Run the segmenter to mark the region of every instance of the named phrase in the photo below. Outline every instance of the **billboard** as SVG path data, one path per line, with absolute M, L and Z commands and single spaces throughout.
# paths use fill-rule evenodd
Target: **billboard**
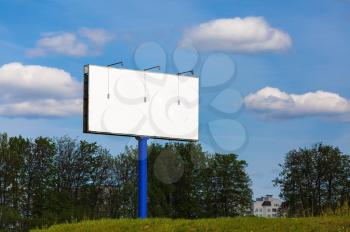
M 143 136 L 153 138 L 172 139 L 176 140 L 193 141 L 198 140 L 199 104 L 199 81 L 197 77 L 189 76 L 185 76 L 156 72 L 142 71 L 91 65 L 84 65 L 84 133 L 96 133 L 129 136 Z

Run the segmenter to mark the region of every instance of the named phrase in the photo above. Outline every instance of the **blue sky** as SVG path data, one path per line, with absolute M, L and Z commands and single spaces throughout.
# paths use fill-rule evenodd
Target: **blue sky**
M 177 71 L 173 58 L 173 52 L 184 38 L 190 38 L 194 47 L 198 47 L 199 61 L 194 68 L 201 79 L 200 138 L 206 149 L 220 152 L 232 146 L 241 159 L 247 160 L 255 196 L 266 194 L 278 195 L 278 189 L 272 187 L 271 180 L 276 177 L 285 153 L 294 148 L 311 145 L 319 141 L 338 146 L 345 153 L 350 153 L 350 122 L 349 118 L 350 80 L 350 47 L 347 43 L 350 39 L 350 2 L 346 0 L 294 1 L 150 1 L 146 3 L 139 1 L 55 1 L 38 1 L 0 0 L 0 66 L 16 62 L 22 63 L 21 68 L 32 65 L 64 70 L 70 77 L 70 97 L 51 94 L 61 104 L 71 104 L 71 100 L 80 98 L 81 92 L 74 93 L 75 84 L 82 81 L 82 66 L 89 63 L 105 65 L 122 59 L 128 68 L 141 68 L 135 60 L 135 52 L 142 43 L 152 50 L 149 40 L 164 49 L 166 57 L 162 71 L 173 73 Z M 121 137 L 88 135 L 82 133 L 82 115 L 75 112 L 74 107 L 69 111 L 52 111 L 60 117 L 51 117 L 40 114 L 40 108 L 29 116 L 15 108 L 11 108 L 12 100 L 23 98 L 29 104 L 39 104 L 43 108 L 52 106 L 46 102 L 40 102 L 37 98 L 49 93 L 41 88 L 67 87 L 56 79 L 52 86 L 36 83 L 19 88 L 6 81 L 4 85 L 0 109 L 0 130 L 13 135 L 20 134 L 31 137 L 42 135 L 49 136 L 69 135 L 83 139 L 95 140 L 115 153 L 121 152 L 126 144 L 135 144 L 135 140 Z M 211 58 L 219 62 L 219 56 L 232 58 L 234 73 L 227 82 L 219 79 L 225 74 L 226 69 L 205 67 L 205 61 Z M 252 26 L 247 38 L 233 38 L 239 22 L 245 31 L 248 26 L 248 17 L 253 17 Z M 242 93 L 243 108 L 235 112 L 229 111 L 235 96 L 232 92 Z M 274 40 L 269 37 L 257 39 L 260 26 L 270 30 L 268 34 L 290 39 L 290 43 L 286 40 Z M 223 31 L 211 34 L 210 22 L 223 23 L 217 19 L 241 19 L 225 22 Z M 155 50 L 154 54 L 144 52 L 143 62 L 151 64 L 157 61 L 162 51 Z M 61 41 L 48 44 L 45 39 L 59 36 L 67 40 Z M 216 101 L 213 110 L 212 100 L 223 91 L 227 91 L 222 98 Z M 241 135 L 245 138 L 243 145 L 235 147 Z M 255 41 L 254 48 L 248 49 L 241 46 L 250 45 L 251 39 Z M 196 30 L 201 23 L 206 28 L 205 32 Z M 210 123 L 225 120 L 212 125 L 217 128 L 210 132 Z M 217 137 L 224 144 L 211 144 Z M 228 41 L 218 37 L 225 35 L 229 34 Z M 204 89 L 203 83 L 216 86 Z M 52 76 L 61 74 L 51 69 Z M 239 124 L 243 126 L 246 134 L 244 136 Z M 247 95 L 253 96 L 248 102 Z M 206 68 L 210 73 L 202 73 Z

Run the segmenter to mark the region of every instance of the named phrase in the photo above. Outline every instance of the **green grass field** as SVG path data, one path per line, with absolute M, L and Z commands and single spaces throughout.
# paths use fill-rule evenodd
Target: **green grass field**
M 76 232 L 85 231 L 83 232 L 94 231 L 103 232 L 111 231 L 117 232 L 142 231 L 177 232 L 184 231 L 199 232 L 206 231 L 259 232 L 313 232 L 330 232 L 335 231 L 340 232 L 345 231 L 350 232 L 350 216 L 345 217 L 328 217 L 306 218 L 291 218 L 269 219 L 249 217 L 227 218 L 210 219 L 188 220 L 178 219 L 174 220 L 170 219 L 149 219 L 145 220 L 133 219 L 106 219 L 91 221 L 93 220 L 76 223 L 68 224 L 55 225 L 47 229 L 39 230 L 31 230 L 37 232 L 68 232 L 72 231 Z

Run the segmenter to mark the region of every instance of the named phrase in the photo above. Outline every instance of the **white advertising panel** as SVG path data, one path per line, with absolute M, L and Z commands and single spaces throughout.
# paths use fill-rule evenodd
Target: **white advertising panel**
M 129 136 L 144 136 L 154 138 L 158 138 L 195 141 L 198 140 L 199 100 L 199 81 L 197 77 L 187 76 L 181 76 L 170 74 L 154 72 L 140 71 L 92 65 L 86 65 L 84 68 L 84 132 L 89 133 L 96 133 L 122 135 Z

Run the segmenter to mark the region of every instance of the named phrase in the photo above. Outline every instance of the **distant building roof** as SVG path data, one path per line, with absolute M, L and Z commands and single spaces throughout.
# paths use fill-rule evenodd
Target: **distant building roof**
M 271 201 L 264 201 L 262 204 L 262 206 L 271 206 Z
M 265 196 L 257 198 L 256 197 L 256 201 L 267 201 L 278 200 L 280 199 L 274 198 L 273 199 L 273 195 L 265 195 Z

